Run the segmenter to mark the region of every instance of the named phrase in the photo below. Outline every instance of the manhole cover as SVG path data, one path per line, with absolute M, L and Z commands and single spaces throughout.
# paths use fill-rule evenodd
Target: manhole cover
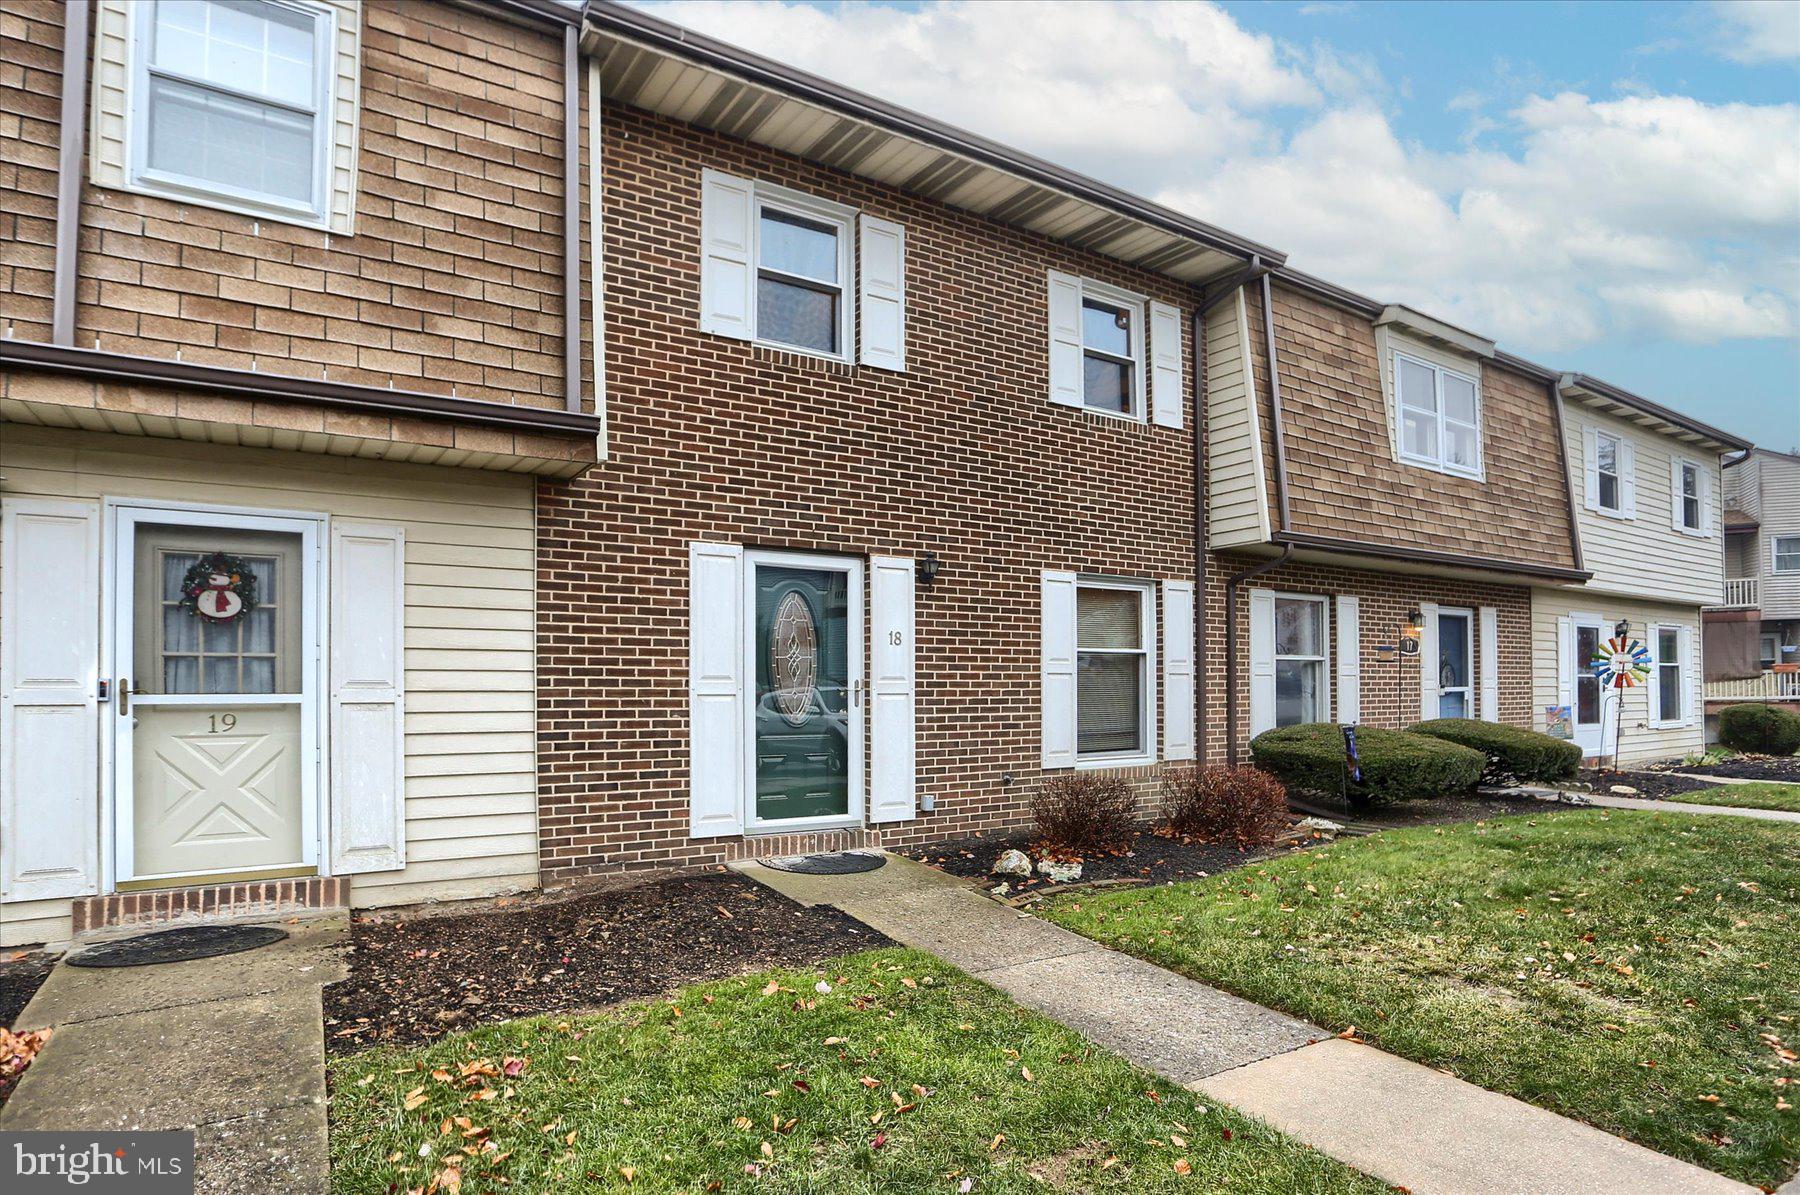
M 95 945 L 65 959 L 69 965 L 81 967 L 125 967 L 194 960 L 250 950 L 288 938 L 287 932 L 273 926 L 202 926 L 173 929 Z
M 811 875 L 843 875 L 871 871 L 883 866 L 886 858 L 878 853 L 854 852 L 840 852 L 764 859 L 764 865 L 776 870 Z

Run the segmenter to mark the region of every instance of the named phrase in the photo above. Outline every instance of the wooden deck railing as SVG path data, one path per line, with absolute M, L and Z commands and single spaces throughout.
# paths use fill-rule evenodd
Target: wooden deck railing
M 1759 676 L 1750 678 L 1707 682 L 1705 686 L 1705 696 L 1708 701 L 1800 701 L 1800 672 L 1782 672 L 1764 671 Z

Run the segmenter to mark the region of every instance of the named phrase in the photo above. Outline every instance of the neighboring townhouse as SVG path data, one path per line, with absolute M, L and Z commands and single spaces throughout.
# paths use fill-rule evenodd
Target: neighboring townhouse
M 1728 462 L 1723 474 L 1724 562 L 1725 590 L 1717 610 L 1708 612 L 1710 649 L 1712 626 L 1730 621 L 1742 622 L 1743 650 L 1733 657 L 1735 677 L 1755 677 L 1771 697 L 1783 683 L 1760 675 L 1783 665 L 1800 665 L 1800 455 L 1755 447 Z M 1800 698 L 1800 683 L 1789 682 L 1783 695 Z
M 1281 255 L 1034 159 L 620 6 L 591 7 L 589 49 L 601 82 L 608 462 L 578 480 L 540 485 L 540 851 L 545 878 L 939 838 L 1023 823 L 1046 775 L 1097 768 L 1126 777 L 1149 805 L 1166 764 L 1195 756 L 1196 312 L 1206 287 Z
M 0 15 L 0 826 L 0 944 L 65 940 L 78 930 L 192 913 L 225 914 L 489 895 L 537 884 L 534 722 L 535 480 L 580 473 L 598 459 L 591 334 L 579 317 L 588 242 L 570 207 L 580 193 L 581 104 L 571 9 L 378 0 L 252 0 L 239 4 L 12 0 Z
M 1534 589 L 1532 597 L 1535 690 L 1534 707 L 1542 719 L 1565 707 L 1574 738 L 1588 756 L 1631 762 L 1678 757 L 1705 749 L 1701 607 L 1721 602 L 1725 569 L 1720 456 L 1747 447 L 1739 438 L 1584 375 L 1566 374 L 1558 382 L 1583 563 L 1592 575 L 1582 586 Z M 1595 654 L 1620 640 L 1641 644 L 1647 653 L 1640 682 L 1624 689 L 1604 687 L 1591 665 Z
M 1214 306 L 1206 316 L 1207 518 L 1206 616 L 1202 649 L 1204 759 L 1247 763 L 1249 739 L 1273 727 L 1313 722 L 1401 727 L 1426 719 L 1459 716 L 1533 726 L 1532 595 L 1534 586 L 1584 580 L 1564 471 L 1553 374 L 1500 352 L 1491 341 L 1403 306 L 1382 304 L 1289 269 L 1279 269 Z

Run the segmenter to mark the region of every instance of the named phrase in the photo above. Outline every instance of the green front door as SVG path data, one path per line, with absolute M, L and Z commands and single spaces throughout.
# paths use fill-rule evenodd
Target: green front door
M 755 620 L 753 646 L 755 671 L 754 738 L 756 818 L 761 821 L 846 817 L 851 809 L 852 755 L 851 627 L 852 621 L 852 575 L 848 569 L 753 562 Z

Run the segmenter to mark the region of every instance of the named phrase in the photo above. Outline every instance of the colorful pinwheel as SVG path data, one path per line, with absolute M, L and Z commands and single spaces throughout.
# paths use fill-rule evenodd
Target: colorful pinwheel
M 1599 644 L 1588 665 L 1602 686 L 1620 689 L 1635 687 L 1646 682 L 1650 674 L 1651 660 L 1649 653 L 1642 641 L 1616 637 Z

